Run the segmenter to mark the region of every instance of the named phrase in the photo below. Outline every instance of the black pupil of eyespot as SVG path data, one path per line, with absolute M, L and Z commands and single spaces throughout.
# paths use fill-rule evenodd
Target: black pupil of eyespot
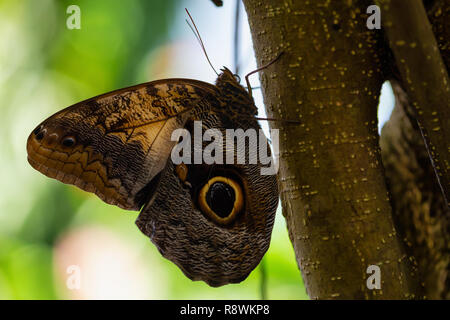
M 235 199 L 236 197 L 234 189 L 229 185 L 223 182 L 214 182 L 210 187 L 206 195 L 206 201 L 209 206 L 213 212 L 222 218 L 228 217 L 231 213 L 234 206 Z
M 72 146 L 75 142 L 73 138 L 65 138 L 62 143 L 63 143 L 64 146 L 68 147 Z
M 43 131 L 42 130 L 43 126 L 41 125 L 37 127 L 33 132 L 35 135 L 36 140 L 40 140 L 43 139 L 44 135 Z
M 41 131 L 36 134 L 36 138 L 37 140 L 41 140 L 44 136 L 44 133 Z
M 34 134 L 37 135 L 41 132 L 42 126 L 41 125 L 39 126 L 34 130 Z

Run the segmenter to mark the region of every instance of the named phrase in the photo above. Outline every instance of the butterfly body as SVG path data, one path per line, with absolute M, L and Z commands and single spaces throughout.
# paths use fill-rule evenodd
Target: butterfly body
M 174 262 L 191 279 L 204 281 L 213 287 L 242 281 L 257 265 L 268 248 L 278 199 L 278 192 L 276 175 L 260 175 L 261 164 L 210 164 L 200 163 L 174 164 L 170 154 L 177 141 L 170 140 L 174 129 L 185 128 L 191 132 L 194 121 L 201 121 L 204 130 L 214 128 L 224 133 L 228 129 L 260 129 L 256 117 L 257 110 L 250 95 L 237 81 L 228 69 L 224 69 L 215 85 L 188 79 L 174 79 L 160 80 L 108 93 L 76 104 L 57 113 L 46 120 L 31 133 L 27 142 L 28 160 L 35 169 L 50 177 L 94 193 L 106 202 L 130 210 L 141 210 L 136 222 L 139 229 L 151 239 L 163 256 Z

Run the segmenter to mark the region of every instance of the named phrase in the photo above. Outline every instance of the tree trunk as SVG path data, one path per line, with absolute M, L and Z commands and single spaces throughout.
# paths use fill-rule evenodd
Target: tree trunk
M 408 93 L 414 112 L 414 118 L 418 119 L 419 128 L 425 141 L 430 158 L 444 196 L 449 204 L 450 198 L 450 84 L 448 73 L 440 52 L 423 4 L 421 0 L 396 1 L 390 0 L 377 0 L 376 2 L 381 6 L 383 14 L 383 23 L 390 46 L 394 54 L 397 67 L 403 80 L 402 85 Z
M 430 299 L 450 299 L 450 254 L 449 245 L 450 225 L 449 221 L 450 211 L 442 194 L 438 183 L 435 177 L 434 170 L 417 123 L 413 117 L 414 111 L 407 94 L 395 80 L 392 84 L 396 99 L 396 104 L 390 119 L 383 128 L 380 141 L 383 161 L 389 183 L 394 212 L 394 219 L 400 235 L 407 244 L 406 250 L 409 255 L 413 255 L 417 260 L 425 296 Z
M 301 121 L 300 126 L 271 124 L 276 127 L 280 126 L 280 167 L 279 178 L 283 209 L 287 222 L 290 236 L 309 296 L 315 299 L 397 299 L 422 297 L 421 289 L 418 284 L 418 269 L 413 265 L 414 258 L 407 255 L 393 223 L 392 212 L 380 155 L 377 130 L 377 106 L 381 85 L 384 79 L 383 66 L 387 56 L 381 31 L 367 29 L 366 25 L 368 1 L 331 1 L 325 0 L 269 1 L 243 0 L 248 16 L 258 65 L 264 65 L 282 51 L 285 53 L 280 60 L 260 73 L 264 100 L 268 115 L 275 118 Z M 381 271 L 381 289 L 369 289 L 366 282 L 369 265 L 377 265 Z
M 392 84 L 396 98 L 396 104 L 390 120 L 383 128 L 380 141 L 383 161 L 390 187 L 396 225 L 401 236 L 406 241 L 408 254 L 414 255 L 418 263 L 425 296 L 430 299 L 450 299 L 450 211 L 440 189 L 423 137 L 416 119 L 416 112 L 411 104 L 407 94 L 398 80 L 394 80 Z M 427 12 L 437 44 L 447 70 L 450 63 L 450 21 L 448 17 L 450 13 L 450 2 L 446 0 L 430 0 L 425 2 Z

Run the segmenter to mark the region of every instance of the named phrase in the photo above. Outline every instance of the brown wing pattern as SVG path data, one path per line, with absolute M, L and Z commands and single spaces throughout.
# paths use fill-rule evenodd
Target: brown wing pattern
M 126 209 L 139 210 L 145 200 L 140 197 L 140 191 L 149 186 L 154 178 L 164 167 L 174 144 L 170 139 L 173 130 L 182 126 L 196 107 L 205 106 L 208 97 L 216 94 L 214 86 L 203 82 L 185 79 L 169 79 L 144 84 L 108 93 L 73 105 L 53 115 L 38 126 L 30 135 L 27 142 L 28 160 L 34 168 L 48 176 L 69 184 L 73 184 L 84 190 L 94 193 L 106 202 Z

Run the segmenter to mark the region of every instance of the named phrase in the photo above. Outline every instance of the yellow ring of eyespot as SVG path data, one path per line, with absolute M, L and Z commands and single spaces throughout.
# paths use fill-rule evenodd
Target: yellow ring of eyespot
M 228 224 L 233 221 L 235 217 L 242 209 L 244 205 L 244 201 L 243 192 L 241 186 L 237 182 L 232 179 L 225 177 L 217 176 L 210 179 L 201 189 L 199 193 L 198 200 L 199 205 L 201 210 L 206 214 L 212 219 L 218 223 L 224 225 Z M 206 200 L 206 196 L 209 189 L 215 182 L 223 182 L 231 186 L 234 191 L 235 195 L 235 199 L 231 213 L 226 217 L 223 218 L 217 215 L 209 206 Z

